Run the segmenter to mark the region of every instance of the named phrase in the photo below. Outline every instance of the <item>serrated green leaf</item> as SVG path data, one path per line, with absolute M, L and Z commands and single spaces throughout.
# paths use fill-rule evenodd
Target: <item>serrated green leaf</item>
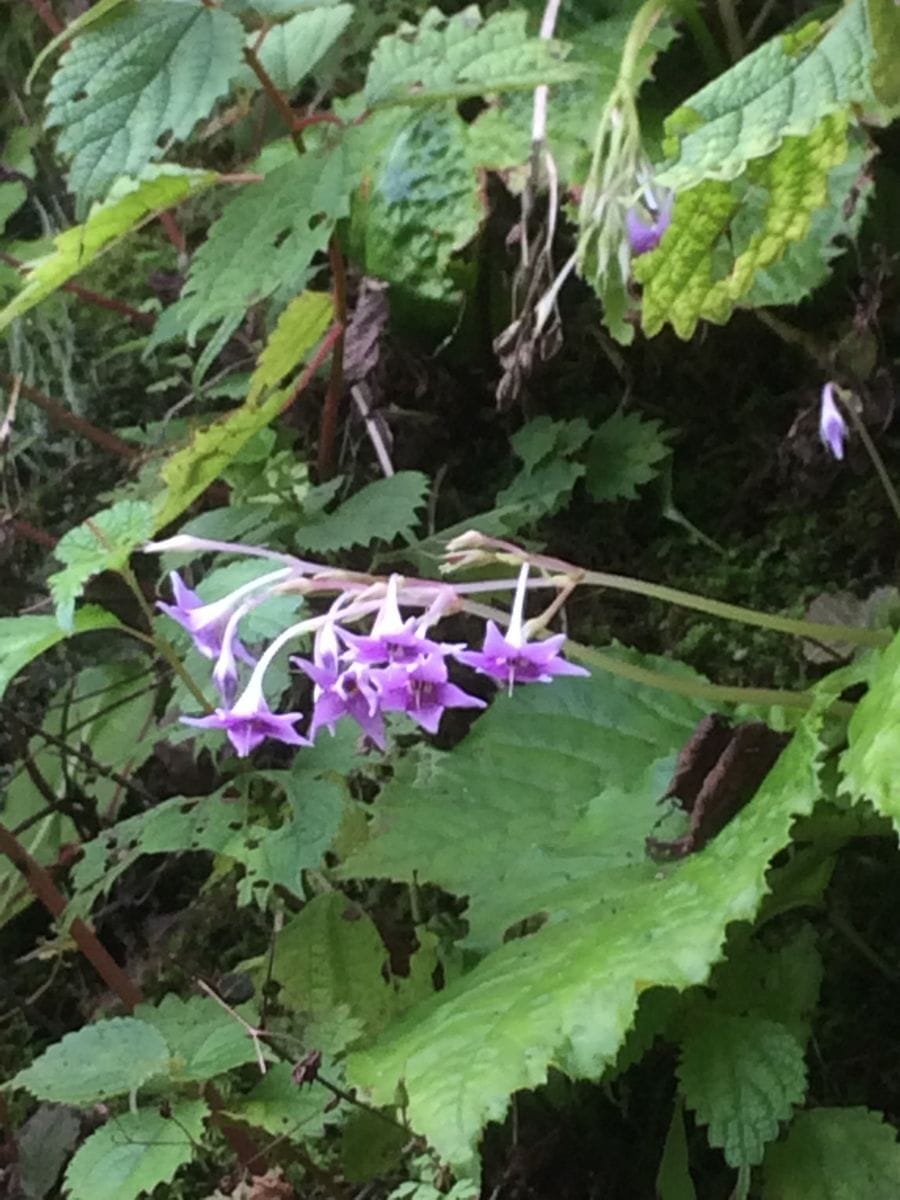
M 353 135 L 366 149 L 352 151 L 367 158 L 361 168 L 361 188 L 355 200 L 351 237 L 354 250 L 367 272 L 431 301 L 451 301 L 460 290 L 449 269 L 453 254 L 467 245 L 476 235 L 485 216 L 480 182 L 468 150 L 468 128 L 452 104 L 437 104 L 409 117 L 396 114 L 377 115 Z
M 843 777 L 841 791 L 856 801 L 869 800 L 879 814 L 892 820 L 895 829 L 900 833 L 900 635 L 896 635 L 889 647 L 873 658 L 868 690 L 855 707 L 848 729 L 848 748 L 841 757 L 840 764 Z
M 637 498 L 638 488 L 656 477 L 658 472 L 656 465 L 670 453 L 660 421 L 644 419 L 639 413 L 628 413 L 620 408 L 593 432 L 588 449 L 586 485 L 594 501 L 606 501 Z
M 417 28 L 406 27 L 381 39 L 372 54 L 363 95 L 367 108 L 408 103 L 427 104 L 436 99 L 462 99 L 466 96 L 515 90 L 530 90 L 542 83 L 548 84 L 576 78 L 580 71 L 563 63 L 564 50 L 558 42 L 526 36 L 526 12 L 499 12 L 483 20 L 475 5 L 448 17 L 435 8 L 429 9 Z
M 344 31 L 353 16 L 353 4 L 339 3 L 328 7 L 317 7 L 298 13 L 290 19 L 269 29 L 257 54 L 264 69 L 277 88 L 290 93 L 311 72 Z M 257 76 L 247 67 L 240 75 L 240 83 L 254 87 L 259 87 Z M 258 40 L 258 33 L 252 33 L 247 44 L 253 46 Z
M 638 994 L 650 986 L 685 988 L 704 981 L 730 922 L 752 918 L 765 891 L 765 873 L 772 855 L 787 844 L 796 814 L 809 812 L 817 797 L 818 718 L 808 716 L 750 804 L 700 852 L 640 883 L 620 905 L 603 896 L 533 934 L 504 944 L 470 972 L 391 1027 L 374 1046 L 353 1053 L 348 1068 L 351 1081 L 366 1088 L 375 1103 L 391 1103 L 398 1080 L 404 1080 L 410 1122 L 448 1162 L 470 1164 L 480 1130 L 488 1120 L 501 1119 L 513 1091 L 543 1083 L 550 1062 L 574 1077 L 596 1078 L 615 1055 L 634 1014 Z M 442 819 L 454 810 L 444 805 Z M 466 842 L 467 855 L 477 842 Z
M 99 512 L 63 536 L 54 549 L 54 556 L 65 566 L 47 579 L 55 603 L 57 620 L 65 632 L 74 632 L 74 606 L 88 581 L 96 574 L 109 570 L 118 571 L 127 565 L 130 555 L 151 537 L 153 530 L 153 513 L 150 505 L 142 501 L 125 500 Z
M 552 688 L 522 688 L 511 697 L 500 694 L 455 751 L 444 755 L 427 749 L 405 757 L 379 797 L 368 842 L 341 867 L 343 877 L 385 877 L 406 882 L 430 882 L 460 896 L 468 896 L 469 944 L 481 950 L 495 948 L 509 928 L 537 914 L 553 923 L 600 897 L 623 895 L 655 874 L 656 865 L 645 857 L 644 841 L 660 815 L 657 806 L 678 749 L 687 739 L 705 709 L 689 700 L 641 688 L 614 677 L 557 681 Z
M 785 1141 L 770 1147 L 765 1159 L 763 1200 L 863 1200 L 894 1200 L 900 1191 L 900 1147 L 897 1143 L 895 1129 L 884 1121 L 882 1114 L 862 1108 L 822 1108 L 798 1114 Z
M 718 1011 L 714 1005 L 698 1005 L 682 1039 L 678 1073 L 683 1097 L 701 1124 L 708 1126 L 709 1144 L 722 1148 L 726 1160 L 732 1168 L 753 1166 L 762 1160 L 766 1143 L 777 1137 L 780 1122 L 789 1118 L 795 1105 L 802 1101 L 807 1087 L 803 1044 L 782 1024 L 757 1016 L 736 1016 Z
M 533 470 L 552 457 L 566 457 L 577 452 L 589 438 L 591 433 L 590 425 L 582 418 L 566 421 L 555 421 L 544 414 L 526 423 L 510 439 L 511 448 L 527 470 Z
M 827 28 L 816 21 L 791 34 L 778 36 L 748 55 L 684 103 L 666 120 L 666 152 L 675 162 L 659 171 L 659 183 L 681 194 L 704 180 L 730 181 L 742 174 L 749 160 L 771 156 L 787 137 L 805 138 L 830 114 L 843 113 L 871 96 L 870 71 L 872 48 L 865 0 L 850 0 Z
M 165 487 L 155 505 L 154 530 L 160 530 L 176 519 L 222 472 L 254 434 L 274 420 L 283 409 L 289 397 L 287 392 L 276 392 L 261 400 L 256 398 L 262 394 L 253 387 L 251 399 L 216 423 L 195 433 L 189 444 L 169 457 L 159 470 Z M 317 301 L 306 302 L 296 323 L 291 322 L 291 329 L 296 340 L 294 350 L 298 362 L 309 358 L 310 352 L 322 337 L 330 321 L 332 312 L 330 299 L 323 294 Z
M 525 470 L 518 474 L 509 486 L 497 494 L 496 501 L 498 508 L 520 509 L 526 521 L 532 521 L 555 512 L 569 499 L 576 483 L 586 472 L 583 464 L 569 462 L 564 459 L 558 459 L 542 465 L 533 470 Z
M 367 485 L 341 504 L 333 513 L 323 516 L 320 520 L 302 525 L 295 532 L 295 545 L 310 552 L 322 554 L 358 545 L 367 546 L 376 540 L 389 543 L 399 536 L 409 540 L 418 521 L 418 512 L 425 504 L 429 480 L 420 471 L 401 471 L 392 476 Z
M 376 1032 L 383 1027 L 395 1006 L 394 992 L 384 978 L 387 950 L 371 918 L 339 892 L 333 891 L 315 897 L 275 936 L 270 977 L 282 984 L 282 999 L 307 1020 L 326 1028 L 330 1017 L 341 1007 L 353 1018 L 357 1032 Z M 325 1047 L 334 1053 L 343 1047 L 332 1045 Z
M 659 247 L 634 261 L 634 277 L 643 284 L 642 325 L 647 336 L 653 336 L 669 321 L 680 338 L 690 338 L 700 318 L 723 324 L 752 285 L 756 272 L 777 262 L 787 246 L 804 238 L 814 212 L 826 203 L 829 172 L 847 156 L 846 117 L 839 113 L 825 119 L 806 136 L 785 138 L 770 157 L 753 161 L 742 177 L 731 184 L 712 179 L 677 196 L 673 219 Z
M 159 1184 L 170 1181 L 179 1167 L 190 1161 L 200 1141 L 209 1111 L 203 1100 L 182 1100 L 172 1106 L 170 1115 L 164 1116 L 156 1109 L 147 1109 L 112 1117 L 86 1140 L 70 1162 L 65 1175 L 65 1186 L 70 1200 L 128 1200 L 151 1191 Z
M 868 209 L 875 183 L 869 170 L 872 148 L 866 139 L 857 136 L 851 139 L 848 157 L 828 172 L 826 203 L 813 213 L 807 235 L 801 240 L 787 245 L 782 256 L 769 267 L 757 270 L 752 286 L 740 302 L 743 307 L 755 307 L 798 304 L 829 279 L 832 261 L 842 254 L 855 239 Z
M 20 1071 L 6 1087 L 24 1088 L 37 1098 L 62 1103 L 87 1104 L 132 1092 L 152 1077 L 166 1073 L 169 1060 L 169 1049 L 161 1034 L 148 1024 L 132 1017 L 117 1017 L 103 1020 L 66 1035 L 61 1041 L 52 1045 L 27 1068 Z
M 294 297 L 281 313 L 261 352 L 250 382 L 246 400 L 253 402 L 261 398 L 267 389 L 275 387 L 307 357 L 309 350 L 322 335 L 333 314 L 331 299 L 325 293 L 306 291 Z
M 140 180 L 123 180 L 104 203 L 93 207 L 84 223 L 63 232 L 55 238 L 53 252 L 25 265 L 28 272 L 25 283 L 12 300 L 0 313 L 0 331 L 52 293 L 89 265 L 123 236 L 189 196 L 198 194 L 219 180 L 219 175 L 210 171 L 189 170 L 174 165 L 148 169 Z
M 879 102 L 892 110 L 900 105 L 900 73 L 897 66 L 900 61 L 900 12 L 896 3 L 891 0 L 867 0 L 868 12 L 875 58 L 871 70 L 872 87 Z
M 167 136 L 183 140 L 226 91 L 240 67 L 243 32 L 240 21 L 220 9 L 170 0 L 144 0 L 120 8 L 114 17 L 76 38 L 63 56 L 54 75 L 48 96 L 47 127 L 62 127 L 57 142 L 60 152 L 73 156 L 69 182 L 81 205 L 105 194 L 118 176 L 138 176 L 150 162 L 161 156 L 160 141 Z
M 55 617 L 40 615 L 26 615 L 0 618 L 0 697 L 2 697 L 12 678 L 30 662 L 69 636 L 98 630 L 120 627 L 120 622 L 113 614 L 96 605 L 86 605 L 76 613 L 70 631 L 63 629 Z
M 292 146 L 289 158 L 268 171 L 260 182 L 248 183 L 228 202 L 193 258 L 180 298 L 161 315 L 150 342 L 153 347 L 182 334 L 192 343 L 200 330 L 214 322 L 237 322 L 248 307 L 289 286 L 285 300 L 307 284 L 315 255 L 325 249 L 337 221 L 348 214 L 352 181 L 348 178 L 342 142 L 332 149 L 297 155 Z
M 292 1064 L 281 1062 L 270 1066 L 265 1075 L 246 1096 L 232 1098 L 229 1104 L 229 1114 L 244 1122 L 253 1128 L 262 1130 L 274 1137 L 282 1137 L 301 1142 L 316 1138 L 323 1133 L 327 1122 L 336 1118 L 334 1113 L 325 1111 L 329 1098 L 321 1087 L 298 1086 L 292 1079 Z
M 187 1000 L 170 993 L 162 999 L 158 1005 L 142 1004 L 135 1011 L 135 1017 L 156 1029 L 165 1040 L 171 1055 L 167 1070 L 170 1080 L 177 1084 L 194 1081 L 203 1082 L 234 1068 L 258 1060 L 252 1041 L 241 1024 L 211 998 L 203 996 L 191 996 Z

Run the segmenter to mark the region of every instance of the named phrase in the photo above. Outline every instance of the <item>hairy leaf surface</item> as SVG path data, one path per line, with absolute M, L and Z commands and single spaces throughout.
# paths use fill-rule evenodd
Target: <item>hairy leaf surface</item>
M 843 112 L 872 96 L 869 75 L 872 53 L 866 0 L 849 0 L 828 27 L 814 21 L 800 30 L 770 40 L 685 102 L 666 120 L 666 153 L 676 161 L 659 172 L 659 182 L 680 194 L 706 179 L 731 181 L 741 174 L 749 161 L 771 155 L 787 137 L 805 138 L 829 115 Z
M 173 0 L 143 0 L 120 7 L 114 17 L 76 38 L 61 59 L 48 94 L 48 127 L 61 127 L 58 149 L 72 158 L 69 182 L 83 208 L 89 200 L 104 196 L 118 176 L 136 176 L 163 152 L 159 143 L 163 138 L 184 139 L 227 90 L 240 65 L 243 31 L 239 20 L 218 8 Z
M 762 1160 L 766 1143 L 777 1136 L 780 1122 L 786 1120 L 805 1095 L 806 1077 L 803 1046 L 786 1026 L 763 1017 L 734 1015 L 718 1011 L 714 1005 L 698 1005 L 682 1041 L 678 1074 L 686 1104 L 695 1111 L 699 1122 L 708 1126 L 709 1144 L 722 1148 L 726 1160 L 731 1167 L 753 1166 Z
M 412 1010 L 373 1046 L 355 1053 L 350 1060 L 350 1079 L 366 1088 L 378 1104 L 391 1102 L 397 1081 L 404 1080 L 411 1123 L 449 1162 L 469 1164 L 483 1123 L 503 1117 L 512 1091 L 544 1082 L 551 1061 L 573 1076 L 596 1078 L 613 1058 L 632 1020 L 639 994 L 651 985 L 683 988 L 703 982 L 719 953 L 727 924 L 752 917 L 765 891 L 765 875 L 771 856 L 787 843 L 795 814 L 810 812 L 817 796 L 816 760 L 819 749 L 815 720 L 807 718 L 753 800 L 703 851 L 668 869 L 645 874 L 636 869 L 634 885 L 617 900 L 598 891 L 596 878 L 584 877 L 579 905 L 571 905 L 571 913 L 530 936 L 509 941 L 436 997 Z M 465 793 L 459 788 L 440 810 L 450 815 Z M 428 807 L 433 825 L 437 797 L 432 794 Z M 493 826 L 486 814 L 481 837 Z M 468 855 L 478 840 L 466 840 Z M 541 727 L 532 721 L 532 736 Z
M 765 1159 L 763 1200 L 873 1200 L 894 1200 L 900 1190 L 900 1150 L 895 1129 L 885 1122 L 881 1113 L 861 1108 L 822 1108 L 800 1113 L 794 1121 L 786 1139 L 770 1148 Z
M 154 1107 L 112 1117 L 86 1140 L 70 1162 L 65 1175 L 65 1186 L 71 1200 L 131 1200 L 138 1195 L 150 1193 L 158 1185 L 170 1181 L 179 1167 L 190 1161 L 200 1140 L 209 1111 L 204 1101 L 184 1099 L 172 1105 L 170 1116 L 165 1116 Z
M 842 789 L 855 800 L 870 800 L 878 812 L 892 820 L 895 828 L 900 832 L 900 634 L 885 651 L 873 658 L 869 689 L 856 706 L 848 729 L 848 748 L 840 758 L 843 777 Z

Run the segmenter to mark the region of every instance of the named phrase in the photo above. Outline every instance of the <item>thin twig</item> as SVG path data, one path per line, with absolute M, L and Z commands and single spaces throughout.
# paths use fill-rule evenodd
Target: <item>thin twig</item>
M 389 477 L 393 476 L 395 472 L 386 444 L 377 423 L 371 414 L 371 410 L 362 384 L 355 384 L 351 389 L 351 395 L 363 420 L 365 428 L 374 449 L 384 476 Z
M 55 426 L 64 428 L 85 438 L 101 448 L 120 457 L 132 460 L 143 454 L 142 448 L 127 442 L 115 435 L 97 427 L 88 421 L 66 409 L 56 401 L 30 385 L 23 383 L 20 386 L 20 394 L 41 409 Z M 0 373 L 0 381 L 7 386 L 13 386 L 16 378 L 6 373 Z
M 61 289 L 94 306 L 119 313 L 124 316 L 134 325 L 146 329 L 151 329 L 155 323 L 154 314 L 136 309 L 125 302 L 69 281 L 61 285 Z M 27 276 L 28 264 L 2 251 L 0 260 L 15 268 Z
M 80 918 L 76 917 L 71 923 L 70 932 L 78 947 L 106 984 L 130 1011 L 143 1001 L 141 990 L 115 961 L 90 927 Z M 6 826 L 0 823 L 0 850 L 19 871 L 33 894 L 55 919 L 61 917 L 66 907 L 66 900 L 44 867 L 40 865 Z

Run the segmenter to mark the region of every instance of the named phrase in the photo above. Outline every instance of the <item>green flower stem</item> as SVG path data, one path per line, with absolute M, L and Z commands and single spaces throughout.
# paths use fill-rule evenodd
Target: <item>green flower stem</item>
M 716 600 L 678 589 L 612 573 L 584 570 L 563 560 L 541 554 L 529 554 L 510 542 L 482 535 L 479 539 L 479 549 L 494 551 L 494 560 L 517 565 L 526 560 L 536 568 L 567 579 L 578 585 L 606 588 L 639 595 L 716 617 L 820 642 L 840 642 L 876 648 L 886 647 L 893 639 L 892 631 L 864 629 L 858 627 L 812 622 L 765 612 Z
M 812 622 L 765 612 L 716 600 L 663 585 L 659 585 L 625 576 L 601 572 L 585 571 L 578 582 L 582 584 L 638 594 L 725 620 L 729 620 L 794 636 L 818 641 L 851 643 L 869 647 L 886 647 L 892 639 L 891 631 L 863 629 L 856 627 Z
M 900 498 L 879 452 L 864 423 L 855 403 L 851 402 L 841 405 L 849 414 L 856 430 L 868 454 L 878 476 L 880 482 L 896 517 L 900 522 Z

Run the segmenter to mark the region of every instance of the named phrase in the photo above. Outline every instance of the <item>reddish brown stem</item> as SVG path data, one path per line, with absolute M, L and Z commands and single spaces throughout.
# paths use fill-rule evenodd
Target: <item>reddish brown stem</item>
M 336 114 L 329 111 L 306 115 L 301 117 L 294 117 L 292 126 L 293 132 L 301 132 L 306 128 L 317 124 L 326 123 L 336 124 L 342 128 L 345 126 L 345 122 Z
M 343 337 L 344 330 L 343 325 L 336 322 L 330 327 L 309 363 L 300 376 L 294 388 L 282 407 L 281 412 L 285 412 L 291 407 L 306 388 L 315 373 L 326 359 L 337 341 Z
M 51 549 L 57 544 L 58 539 L 52 535 L 19 518 L 12 517 L 11 522 L 13 530 L 16 536 Z
M 54 14 L 47 0 L 30 0 L 31 6 L 54 36 L 63 32 L 64 27 Z
M 90 928 L 81 918 L 75 918 L 69 930 L 78 947 L 106 984 L 119 998 L 130 1012 L 144 1000 L 140 989 L 115 961 Z M 66 901 L 47 872 L 9 830 L 0 823 L 0 850 L 22 875 L 30 890 L 54 918 L 59 918 L 65 909 Z
M 102 449 L 121 457 L 131 460 L 137 458 L 142 452 L 141 448 L 127 442 L 117 436 L 99 428 L 61 406 L 56 401 L 29 385 L 22 383 L 20 387 L 20 395 L 29 400 L 46 413 L 51 423 L 84 437 Z M 0 382 L 11 388 L 14 383 L 14 377 L 0 372 Z
M 279 113 L 287 129 L 293 132 L 294 124 L 294 114 L 284 96 L 275 85 L 263 66 L 254 48 L 246 46 L 243 51 L 244 59 L 259 81 L 265 93 Z
M 62 285 L 62 290 L 66 291 L 93 305 L 120 313 L 125 316 L 135 325 L 149 329 L 154 325 L 155 319 L 153 315 L 136 309 L 126 303 L 71 282 Z M 20 260 L 11 255 L 0 252 L 0 260 L 20 270 L 26 265 Z
M 159 220 L 170 242 L 180 255 L 186 254 L 186 239 L 172 210 L 165 210 L 159 214 Z
M 329 255 L 333 284 L 333 300 L 335 320 L 340 327 L 339 335 L 335 338 L 330 377 L 322 412 L 317 461 L 319 481 L 324 482 L 333 476 L 335 469 L 335 445 L 340 405 L 343 394 L 344 374 L 343 370 L 345 333 L 347 313 L 347 286 L 344 260 L 336 235 L 332 234 L 329 244 Z

